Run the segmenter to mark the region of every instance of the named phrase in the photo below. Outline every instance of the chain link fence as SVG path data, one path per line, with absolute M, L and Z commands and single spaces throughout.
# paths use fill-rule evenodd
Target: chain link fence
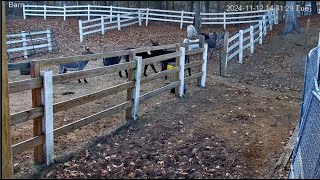
M 320 65 L 319 67 L 320 57 L 320 45 L 310 51 L 307 58 L 305 69 L 304 82 L 304 86 L 302 98 L 302 102 L 300 116 L 300 120 L 297 127 L 298 131 L 297 141 L 294 150 L 291 163 L 289 175 L 289 179 L 320 179 L 320 93 L 319 89 L 320 83 L 319 73 Z

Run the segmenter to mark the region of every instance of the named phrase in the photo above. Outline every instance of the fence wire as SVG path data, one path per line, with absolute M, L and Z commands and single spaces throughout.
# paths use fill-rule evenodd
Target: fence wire
M 319 62 L 320 46 L 311 50 L 307 57 L 305 69 L 304 82 L 304 86 L 302 98 L 302 103 L 300 113 L 300 120 L 298 126 L 298 135 L 297 140 L 293 154 L 289 175 L 289 178 L 294 179 L 306 178 L 307 179 L 320 179 L 320 109 L 319 72 L 320 67 Z

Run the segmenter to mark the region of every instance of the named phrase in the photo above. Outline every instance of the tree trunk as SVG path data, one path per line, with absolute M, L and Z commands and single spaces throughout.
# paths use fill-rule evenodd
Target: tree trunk
M 316 1 L 311 1 L 311 14 L 314 15 L 318 14 L 317 11 L 317 5 Z
M 285 12 L 285 27 L 282 33 L 284 34 L 291 33 L 294 31 L 300 33 L 300 29 L 296 16 L 296 1 L 287 1 L 286 4 L 287 7 L 294 7 L 292 11 L 290 10 L 289 12 L 289 10 Z
M 189 12 L 193 12 L 194 6 L 194 1 L 191 1 L 190 3 L 190 7 Z
M 216 12 L 220 13 L 221 11 L 221 1 L 217 1 L 217 7 Z
M 175 10 L 175 4 L 173 0 L 172 3 L 172 10 Z
M 166 10 L 169 10 L 169 1 L 167 1 L 165 2 L 166 6 Z
M 200 1 L 197 1 L 194 3 L 195 7 L 195 12 L 194 10 L 195 14 L 194 21 L 194 25 L 198 35 L 202 34 L 201 33 L 200 28 L 200 22 L 201 24 L 200 19 Z
M 205 1 L 205 12 L 208 13 L 209 13 L 210 7 L 210 1 Z

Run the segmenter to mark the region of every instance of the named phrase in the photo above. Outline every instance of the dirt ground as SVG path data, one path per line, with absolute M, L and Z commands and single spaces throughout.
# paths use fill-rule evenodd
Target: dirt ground
M 55 154 L 57 162 L 48 168 L 31 166 L 33 157 L 31 149 L 14 157 L 14 170 L 16 177 L 55 178 L 266 178 L 270 177 L 287 178 L 286 170 L 277 172 L 274 176 L 270 173 L 281 154 L 284 146 L 294 129 L 298 119 L 302 92 L 305 58 L 308 52 L 317 44 L 320 21 L 320 16 L 308 16 L 311 18 L 310 37 L 303 33 L 283 36 L 277 34 L 283 29 L 283 21 L 269 32 L 262 45 L 256 45 L 254 54 L 246 53 L 243 64 L 238 64 L 235 59 L 228 65 L 228 78 L 219 77 L 219 66 L 216 59 L 208 61 L 206 88 L 197 88 L 195 81 L 187 84 L 187 91 L 184 98 L 175 98 L 173 94 L 166 92 L 143 103 L 139 109 L 139 120 L 131 125 L 110 135 L 118 127 L 126 124 L 124 111 L 86 126 L 55 139 Z M 105 52 L 132 47 L 150 46 L 149 38 L 159 40 L 161 44 L 181 42 L 186 35 L 186 27 L 180 30 L 179 25 L 174 23 L 151 22 L 148 27 L 142 26 L 127 27 L 120 31 L 112 30 L 103 35 L 98 34 L 87 37 L 85 42 L 96 52 Z M 7 32 L 19 32 L 29 25 L 30 29 L 39 29 L 51 26 L 56 34 L 56 39 L 60 50 L 52 54 L 34 56 L 29 59 L 39 59 L 63 56 L 78 55 L 82 50 L 78 35 L 78 19 L 59 20 L 52 18 L 45 20 L 38 18 L 31 18 L 26 20 L 9 20 L 7 24 Z M 89 84 L 80 83 L 74 81 L 54 86 L 54 102 L 59 102 L 113 86 L 126 81 L 115 73 L 87 79 Z M 123 92 L 54 114 L 55 128 L 96 113 L 125 101 L 126 93 Z M 31 91 L 10 94 L 10 114 L 31 108 Z M 32 120 L 12 126 L 11 131 L 13 145 L 32 137 Z M 164 85 L 169 81 L 158 79 L 150 83 L 142 84 L 141 95 Z M 18 71 L 10 71 L 9 82 L 30 78 L 27 76 L 20 76 Z M 102 60 L 90 61 L 87 68 L 102 67 Z M 203 32 L 222 31 L 221 27 L 203 26 Z M 306 18 L 299 18 L 302 29 L 306 26 Z M 239 30 L 241 26 L 236 27 L 228 27 L 227 31 L 233 32 Z M 59 67 L 53 66 L 51 68 L 56 74 Z M 154 73 L 149 69 L 148 74 Z M 306 37 L 308 43 L 304 43 Z

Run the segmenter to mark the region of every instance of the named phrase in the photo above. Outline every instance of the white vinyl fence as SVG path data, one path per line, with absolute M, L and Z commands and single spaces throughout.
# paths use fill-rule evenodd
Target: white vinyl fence
M 146 21 L 146 27 L 149 21 L 153 20 L 154 21 L 175 22 L 180 24 L 180 27 L 182 30 L 183 24 L 192 24 L 193 20 L 194 12 L 177 11 L 167 10 L 161 10 L 145 8 L 129 8 L 109 6 L 98 6 L 94 5 L 76 6 L 62 6 L 64 7 L 46 6 L 24 5 L 23 10 L 24 20 L 28 16 L 43 16 L 45 20 L 48 16 L 57 16 L 64 17 L 64 21 L 68 17 L 72 17 L 81 16 L 85 17 L 89 20 L 94 17 L 110 16 L 120 14 L 135 13 L 135 15 L 138 19 L 139 14 L 141 19 Z M 258 22 L 265 15 L 269 13 L 274 13 L 277 20 L 278 16 L 278 10 L 269 8 L 270 10 L 253 11 L 243 12 L 235 12 L 213 13 L 201 13 L 201 24 L 222 24 L 225 30 L 228 24 L 232 24 L 251 23 Z
M 38 49 L 41 49 L 46 48 L 50 52 L 52 51 L 52 47 L 51 30 L 44 30 L 46 31 L 28 32 L 23 31 L 19 34 L 10 34 L 6 35 L 7 40 L 6 42 L 7 48 L 7 52 L 10 56 L 10 53 L 17 53 L 22 52 L 25 59 L 27 59 L 30 54 L 30 51 Z
M 276 23 L 277 19 L 272 14 L 268 14 L 268 16 L 264 15 L 260 21 L 255 25 L 252 25 L 248 28 L 244 30 L 239 30 L 239 32 L 229 37 L 224 37 L 227 38 L 224 45 L 225 49 L 225 58 L 221 60 L 224 61 L 222 69 L 223 69 L 222 74 L 223 76 L 227 76 L 227 67 L 228 63 L 236 57 L 238 57 L 238 63 L 242 64 L 244 51 L 245 49 L 250 48 L 250 52 L 254 54 L 254 46 L 257 41 L 261 45 L 263 41 L 263 37 L 267 35 L 267 29 L 272 30 L 272 25 Z

